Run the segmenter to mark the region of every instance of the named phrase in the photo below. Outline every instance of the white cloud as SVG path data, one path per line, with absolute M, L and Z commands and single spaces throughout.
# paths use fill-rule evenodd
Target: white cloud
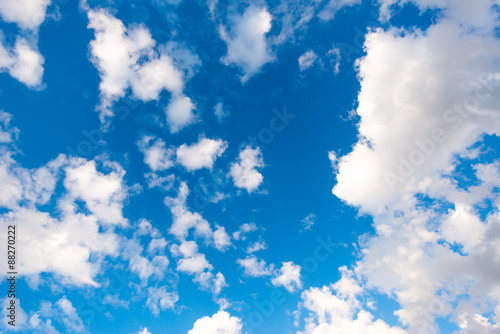
M 228 33 L 222 25 L 219 29 L 221 37 L 227 44 L 227 53 L 222 59 L 223 63 L 227 65 L 235 65 L 241 69 L 243 73 L 241 80 L 244 83 L 251 77 L 258 73 L 263 65 L 274 60 L 274 56 L 270 53 L 268 42 L 265 35 L 270 31 L 272 18 L 266 8 L 260 8 L 254 5 L 250 5 L 241 16 L 234 16 L 232 19 L 232 25 Z
M 264 240 L 259 240 L 257 241 L 252 243 L 247 247 L 246 252 L 246 253 L 251 254 L 260 250 L 264 250 L 267 249 L 267 245 Z
M 68 192 L 69 198 L 73 201 L 80 199 L 84 201 L 88 210 L 92 212 L 99 221 L 109 224 L 117 224 L 125 226 L 129 223 L 122 215 L 123 201 L 126 196 L 126 191 L 122 181 L 123 176 L 125 172 L 120 167 L 107 174 L 103 174 L 97 171 L 95 161 L 85 161 L 82 159 L 73 159 L 71 165 L 65 168 L 66 176 L 64 184 Z
M 189 98 L 182 93 L 186 81 L 194 74 L 194 70 L 200 63 L 199 59 L 188 50 L 173 41 L 157 47 L 148 29 L 142 25 L 126 28 L 122 22 L 104 10 L 95 10 L 89 9 L 87 13 L 89 20 L 88 28 L 93 29 L 95 33 L 95 39 L 90 42 L 91 60 L 98 70 L 102 81 L 99 86 L 101 94 L 101 101 L 98 107 L 101 121 L 104 122 L 113 115 L 112 104 L 126 95 L 127 89 L 131 88 L 133 96 L 143 101 L 158 100 L 162 91 L 167 90 L 171 95 L 171 100 L 166 109 L 168 123 L 173 134 L 194 121 L 194 116 L 192 112 L 194 105 Z
M 493 305 L 500 304 L 498 273 L 489 270 L 499 267 L 498 257 L 492 257 L 499 244 L 498 227 L 498 194 L 493 190 L 499 182 L 497 163 L 478 163 L 475 159 L 481 154 L 472 146 L 482 142 L 483 134 L 499 137 L 500 109 L 500 65 L 497 61 L 500 51 L 492 17 L 497 15 L 490 1 L 480 1 L 473 9 L 468 1 L 413 1 L 420 8 L 441 8 L 443 16 L 425 31 L 396 29 L 376 30 L 366 35 L 366 55 L 358 62 L 361 87 L 358 97 L 359 139 L 352 152 L 339 158 L 332 156 L 338 168 L 334 194 L 346 202 L 373 216 L 377 235 L 362 244 L 362 259 L 355 264 L 355 272 L 366 281 L 365 287 L 393 296 L 401 308 L 394 313 L 410 333 L 438 333 L 440 329 L 435 319 L 448 317 L 462 328 L 457 333 L 487 332 L 499 324 Z M 463 189 L 458 186 L 456 179 L 460 176 L 457 170 L 462 160 L 471 165 L 479 184 Z M 493 209 L 477 209 L 487 200 L 492 202 Z
M 257 227 L 255 223 L 245 223 L 241 225 L 237 231 L 233 232 L 232 237 L 236 240 L 245 240 L 246 238 L 246 234 L 257 230 Z
M 318 59 L 318 57 L 314 51 L 310 50 L 308 50 L 298 58 L 299 67 L 301 71 L 304 71 L 310 68 Z
M 144 135 L 137 143 L 140 150 L 144 155 L 144 161 L 149 167 L 153 171 L 162 171 L 168 169 L 174 165 L 173 160 L 173 156 L 175 152 L 173 147 L 166 148 L 166 142 L 161 139 L 156 139 L 151 136 Z
M 300 266 L 295 264 L 292 262 L 283 262 L 281 267 L 278 271 L 276 277 L 272 279 L 271 283 L 276 287 L 278 286 L 282 286 L 290 292 L 294 292 L 302 288 L 303 283 L 302 283 L 300 274 L 301 268 Z
M 150 287 L 147 289 L 148 293 L 148 297 L 146 303 L 146 305 L 151 311 L 155 316 L 158 316 L 160 311 L 164 311 L 168 309 L 173 309 L 176 303 L 179 299 L 178 293 L 167 291 L 167 286 L 162 286 L 160 287 Z M 143 330 L 146 331 L 146 329 Z
M 186 170 L 191 171 L 203 168 L 212 169 L 214 163 L 217 158 L 221 156 L 228 146 L 226 142 L 220 139 L 212 139 L 201 137 L 198 142 L 189 146 L 185 144 L 182 145 L 177 148 L 176 155 L 177 162 L 186 168 Z
M 238 334 L 242 333 L 242 324 L 241 319 L 231 316 L 227 311 L 219 311 L 211 317 L 206 316 L 197 320 L 194 324 L 193 328 L 187 334 Z
M 260 149 L 261 148 L 253 148 L 249 145 L 240 151 L 237 161 L 231 164 L 229 175 L 231 176 L 236 187 L 246 189 L 249 194 L 254 191 L 259 187 L 263 180 L 263 175 L 257 170 L 264 167 L 264 163 Z
M 345 7 L 355 6 L 356 5 L 361 4 L 361 0 L 330 0 L 318 15 L 320 19 L 325 21 L 332 20 L 335 16 L 338 11 Z
M 219 226 L 215 232 L 212 229 L 209 222 L 202 217 L 199 213 L 189 211 L 186 205 L 186 202 L 189 191 L 186 183 L 182 182 L 178 190 L 178 194 L 177 198 L 166 197 L 165 202 L 172 212 L 173 222 L 169 229 L 169 233 L 173 235 L 180 241 L 184 241 L 189 234 L 190 229 L 194 229 L 194 236 L 204 238 L 206 243 L 211 244 L 218 250 L 223 251 L 230 245 L 230 238 L 225 229 Z
M 310 230 L 315 223 L 315 221 L 316 217 L 314 213 L 311 213 L 307 216 L 302 220 L 301 219 L 302 225 L 302 231 L 305 230 Z
M 213 111 L 215 116 L 218 122 L 221 123 L 225 118 L 229 116 L 230 112 L 227 109 L 222 102 L 219 102 L 214 106 Z
M 51 2 L 50 0 L 20 0 L 14 1 L 4 0 L 0 0 L 0 15 L 3 21 L 15 23 L 22 29 L 35 30 L 38 28 L 45 19 L 46 9 Z
M 325 286 L 321 288 L 312 288 L 302 293 L 303 306 L 308 312 L 305 328 L 298 334 L 320 334 L 324 333 L 337 334 L 363 333 L 370 334 L 405 334 L 406 332 L 398 327 L 391 327 L 383 321 L 379 319 L 374 322 L 372 314 L 361 308 L 361 305 L 357 298 L 362 290 L 356 281 L 352 277 L 352 273 L 344 268 L 342 271 L 342 278 L 337 282 L 329 286 Z
M 174 94 L 171 99 L 165 110 L 167 118 L 167 123 L 169 126 L 171 133 L 176 133 L 186 126 L 196 122 L 197 118 L 194 113 L 195 105 L 190 98 L 182 94 Z
M 258 277 L 271 276 L 274 271 L 274 265 L 267 265 L 265 260 L 259 260 L 255 255 L 251 255 L 243 259 L 237 259 L 238 265 L 244 269 L 244 274 L 248 276 L 254 277 Z
M 39 52 L 34 44 L 22 37 L 17 37 L 13 50 L 3 45 L 3 40 L 0 39 L 0 71 L 6 71 L 14 78 L 31 88 L 40 88 L 42 83 L 44 58 Z
M 140 329 L 138 333 L 137 331 L 137 334 L 152 334 L 152 333 L 148 331 L 147 327 Z

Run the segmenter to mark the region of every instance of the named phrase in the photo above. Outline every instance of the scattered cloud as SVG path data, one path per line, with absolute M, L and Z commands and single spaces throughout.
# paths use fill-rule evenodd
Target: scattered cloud
M 212 139 L 201 137 L 198 142 L 189 146 L 185 144 L 182 145 L 177 148 L 176 155 L 177 162 L 189 171 L 205 168 L 212 169 L 214 163 L 217 158 L 221 156 L 228 146 L 226 142 L 220 139 Z
M 251 77 L 257 74 L 265 63 L 274 61 L 274 56 L 270 51 L 266 35 L 271 30 L 271 26 L 272 17 L 266 8 L 251 5 L 244 11 L 243 15 L 235 15 L 232 19 L 232 24 L 228 32 L 222 24 L 219 28 L 220 37 L 227 43 L 227 54 L 222 58 L 222 62 L 226 65 L 234 65 L 240 68 L 243 73 L 241 80 L 243 84 Z
M 264 163 L 260 149 L 261 148 L 253 148 L 249 145 L 240 151 L 237 161 L 231 164 L 229 175 L 233 180 L 235 186 L 239 188 L 246 189 L 248 193 L 255 191 L 263 181 L 263 177 L 259 170 L 264 167 Z

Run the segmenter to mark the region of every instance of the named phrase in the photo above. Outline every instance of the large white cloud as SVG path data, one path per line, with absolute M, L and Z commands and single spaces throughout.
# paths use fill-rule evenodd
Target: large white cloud
M 357 61 L 361 86 L 358 97 L 359 139 L 351 152 L 338 159 L 334 153 L 330 155 L 337 174 L 337 183 L 332 192 L 347 203 L 374 217 L 376 236 L 363 244 L 362 259 L 354 265 L 356 274 L 366 280 L 365 289 L 375 289 L 395 298 L 401 307 L 395 314 L 410 333 L 438 333 L 436 318 L 448 317 L 460 327 L 460 333 L 497 331 L 500 284 L 494 278 L 500 274 L 495 268 L 499 267 L 498 247 L 500 238 L 498 234 L 498 196 L 494 190 L 498 182 L 498 163 L 478 163 L 485 144 L 480 145 L 484 134 L 498 136 L 500 109 L 500 62 L 500 46 L 494 30 L 498 25 L 497 14 L 492 6 L 496 1 L 480 1 L 469 10 L 470 1 L 413 1 L 421 9 L 434 8 L 441 9 L 441 19 L 425 31 L 390 28 L 386 30 L 378 29 L 367 34 L 365 44 L 366 56 Z M 461 160 L 471 164 L 478 184 L 462 189 L 455 180 Z M 490 200 L 494 204 L 482 214 L 479 206 Z M 380 1 L 385 4 L 405 2 L 401 1 Z M 382 7 L 382 14 L 387 15 L 387 7 Z
M 220 310 L 215 314 L 210 317 L 207 316 L 199 319 L 195 322 L 193 328 L 187 334 L 238 334 L 242 333 L 242 324 L 241 319 L 231 316 L 228 312 Z
M 271 30 L 271 26 L 272 17 L 266 8 L 250 5 L 241 16 L 235 15 L 232 19 L 232 24 L 228 33 L 225 27 L 220 26 L 219 30 L 221 37 L 227 44 L 227 53 L 221 60 L 227 65 L 236 65 L 242 70 L 243 74 L 240 81 L 245 82 L 251 77 L 258 73 L 263 65 L 274 60 L 274 57 L 271 52 L 265 35 Z

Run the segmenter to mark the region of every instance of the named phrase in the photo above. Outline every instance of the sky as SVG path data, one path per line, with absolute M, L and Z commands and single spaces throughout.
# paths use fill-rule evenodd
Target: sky
M 500 334 L 500 0 L 328 0 L 280 1 L 158 0 L 0 0 L 0 225 L 1 333 L 250 334 L 286 333 L 305 334 Z M 8 227 L 16 226 L 16 294 L 9 298 Z M 15 327 L 7 316 L 10 303 L 16 304 Z

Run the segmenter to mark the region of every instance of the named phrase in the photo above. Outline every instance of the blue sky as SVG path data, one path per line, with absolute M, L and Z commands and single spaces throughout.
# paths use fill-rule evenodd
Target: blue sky
M 180 333 L 197 334 L 290 333 L 305 334 L 500 333 L 500 231 L 499 200 L 500 58 L 498 0 L 387 0 L 235 1 L 150 0 L 146 1 L 0 0 L 0 213 L 2 250 L 6 248 L 8 225 L 17 227 L 17 326 L 10 325 L 5 314 L 0 323 L 0 333 Z M 6 292 L 7 262 L 2 259 L 2 287 Z M 4 312 L 12 297 L 0 296 Z

